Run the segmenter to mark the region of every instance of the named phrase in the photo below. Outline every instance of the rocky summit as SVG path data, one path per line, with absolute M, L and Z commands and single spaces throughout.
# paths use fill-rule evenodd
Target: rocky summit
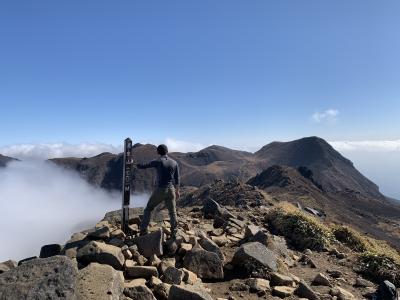
M 148 235 L 138 236 L 138 229 L 142 216 L 143 209 L 130 209 L 129 232 L 125 233 L 120 230 L 120 211 L 110 212 L 92 228 L 76 233 L 62 245 L 44 245 L 40 251 L 40 257 L 31 257 L 18 262 L 11 260 L 0 263 L 0 299 L 14 300 L 27 299 L 77 299 L 100 300 L 104 299 L 165 300 L 196 299 L 200 300 L 247 299 L 302 299 L 319 300 L 397 299 L 396 287 L 400 286 L 400 257 L 398 252 L 383 242 L 367 238 L 349 227 L 330 224 L 308 211 L 284 202 L 277 203 L 267 197 L 261 199 L 263 205 L 243 207 L 241 202 L 230 201 L 231 190 L 226 190 L 227 196 L 222 191 L 217 199 L 207 198 L 194 199 L 197 194 L 191 194 L 192 203 L 178 209 L 179 229 L 175 240 L 170 239 L 170 223 L 163 210 L 155 210 Z M 245 187 L 245 195 L 238 195 L 238 199 L 258 195 Z

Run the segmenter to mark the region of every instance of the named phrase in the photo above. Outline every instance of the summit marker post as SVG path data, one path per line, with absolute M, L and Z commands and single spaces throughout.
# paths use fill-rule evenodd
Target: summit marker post
M 126 138 L 124 142 L 123 174 L 122 193 L 122 208 L 121 225 L 121 229 L 124 233 L 128 233 L 129 217 L 130 196 L 131 190 L 132 168 L 133 161 L 132 154 L 132 141 L 130 138 Z

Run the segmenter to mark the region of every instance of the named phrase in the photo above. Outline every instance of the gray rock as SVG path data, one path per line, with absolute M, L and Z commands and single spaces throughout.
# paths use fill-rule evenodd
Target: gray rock
M 307 285 L 304 281 L 300 281 L 299 285 L 295 291 L 295 294 L 300 297 L 306 298 L 310 300 L 320 300 L 320 297 Z
M 359 277 L 356 279 L 355 286 L 358 287 L 372 287 L 374 286 L 373 283 L 365 279 Z
M 207 236 L 204 232 L 200 232 L 199 235 L 200 239 L 198 242 L 202 247 L 203 248 L 206 250 L 217 254 L 222 261 L 226 260 L 221 250 L 218 245 Z
M 120 248 L 118 247 L 94 241 L 92 241 L 77 251 L 77 259 L 80 263 L 87 264 L 93 262 L 97 262 L 101 264 L 106 264 L 111 266 L 117 270 L 121 270 L 124 264 L 125 258 Z
M 103 227 L 98 228 L 92 232 L 90 232 L 87 236 L 87 238 L 97 240 L 106 240 L 110 238 L 110 231 L 109 227 L 105 226 Z
M 142 286 L 135 286 L 127 288 L 124 289 L 124 293 L 126 296 L 135 300 L 157 300 L 154 296 L 152 292 L 149 288 L 144 285 Z
M 223 270 L 223 263 L 217 254 L 208 251 L 203 249 L 195 248 L 187 252 L 184 258 L 183 266 L 187 269 L 195 273 L 199 277 L 203 279 L 223 279 L 224 275 Z
M 166 300 L 167 300 L 169 296 L 169 292 L 171 287 L 172 286 L 166 283 L 162 283 L 157 285 L 154 288 L 154 294 L 161 299 Z
M 127 277 L 132 278 L 151 278 L 151 276 L 159 277 L 158 276 L 158 272 L 156 267 L 150 266 L 129 266 L 131 267 L 126 267 L 125 273 Z
M 110 266 L 96 263 L 92 263 L 79 271 L 78 276 L 77 290 L 76 293 L 77 300 L 96 300 L 100 299 L 119 300 L 124 288 L 124 278 L 121 271 L 117 271 Z
M 153 232 L 142 236 L 140 236 L 134 239 L 134 243 L 136 244 L 140 253 L 147 258 L 149 258 L 153 255 L 162 256 L 163 254 L 163 233 L 162 228 L 158 230 Z
M 272 294 L 281 298 L 285 298 L 291 296 L 293 293 L 295 289 L 296 288 L 285 286 L 275 286 L 272 291 Z
M 247 239 L 253 237 L 261 230 L 260 227 L 252 224 L 251 225 L 247 225 L 245 229 L 245 234 L 244 238 Z
M 57 255 L 60 255 L 62 247 L 58 244 L 50 244 L 48 245 L 42 246 L 40 253 L 40 258 L 45 258 Z
M 271 274 L 271 284 L 277 286 L 292 286 L 294 281 L 292 277 L 282 274 L 275 272 Z
M 73 299 L 75 292 L 78 273 L 77 267 L 68 257 L 62 256 L 54 256 L 49 258 L 31 260 L 24 263 L 20 266 L 0 275 L 0 299 L 22 299 L 27 300 L 50 299 Z
M 262 277 L 266 275 L 266 273 L 273 272 L 277 271 L 277 261 L 275 256 L 273 252 L 267 248 L 262 244 L 258 242 L 253 242 L 244 244 L 237 249 L 232 260 L 232 264 L 245 270 L 251 275 L 255 277 Z
M 182 281 L 184 276 L 184 272 L 181 270 L 174 267 L 168 267 L 165 271 L 163 277 L 163 281 L 169 284 L 174 284 L 178 285 L 181 284 Z
M 379 286 L 376 294 L 377 296 L 377 300 L 396 300 L 398 296 L 395 285 L 389 281 L 388 280 L 384 280 Z
M 320 273 L 318 274 L 317 274 L 312 283 L 312 284 L 317 285 L 327 286 L 331 286 L 331 284 L 328 278 L 324 274 Z
M 168 300 L 189 300 L 187 299 L 194 300 L 213 300 L 213 299 L 206 291 L 199 289 L 197 289 L 191 286 L 182 286 L 172 285 L 170 289 L 169 294 Z

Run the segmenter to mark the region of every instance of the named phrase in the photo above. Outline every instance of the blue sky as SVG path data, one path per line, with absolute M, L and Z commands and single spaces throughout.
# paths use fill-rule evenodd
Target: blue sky
M 400 138 L 400 32 L 400 1 L 319 1 L 189 1 L 36 1 L 2 0 L 0 4 L 0 61 L 1 145 L 54 142 L 79 143 L 85 141 L 118 144 L 127 135 L 138 141 L 159 141 L 169 137 L 194 143 L 249 147 L 262 145 L 273 140 L 288 140 L 304 136 L 317 135 L 329 140 L 391 140 Z M 326 110 L 337 111 L 333 119 L 326 115 Z M 314 117 L 316 113 L 323 116 L 318 123 Z

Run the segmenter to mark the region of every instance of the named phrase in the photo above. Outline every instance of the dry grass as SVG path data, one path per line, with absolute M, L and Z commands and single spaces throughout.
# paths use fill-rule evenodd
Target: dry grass
M 271 229 L 284 236 L 292 246 L 300 250 L 308 248 L 313 250 L 320 251 L 329 246 L 330 243 L 333 239 L 333 235 L 329 229 L 317 219 L 304 213 L 290 203 L 284 202 L 281 203 L 266 216 L 266 222 L 270 225 Z
M 355 267 L 355 270 L 366 277 L 376 282 L 380 282 L 387 279 L 396 285 L 400 285 L 400 253 L 385 242 L 364 236 L 357 231 L 347 226 L 334 225 L 328 226 L 324 224 L 318 219 L 301 211 L 293 205 L 287 202 L 282 202 L 274 209 L 270 211 L 266 217 L 266 221 L 272 230 L 284 236 L 291 245 L 300 250 L 303 250 L 307 248 L 318 251 L 328 247 L 331 242 L 335 239 L 348 247 L 352 250 L 359 253 L 358 258 L 358 263 Z

